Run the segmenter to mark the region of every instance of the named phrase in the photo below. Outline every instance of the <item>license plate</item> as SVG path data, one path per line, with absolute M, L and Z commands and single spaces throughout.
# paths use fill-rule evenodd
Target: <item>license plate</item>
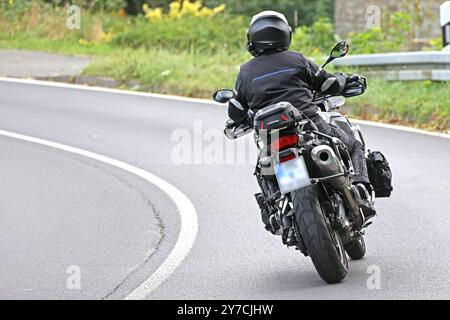
M 294 159 L 280 164 L 275 165 L 275 174 L 282 194 L 286 194 L 291 192 L 305 187 L 311 185 L 311 181 L 309 175 L 304 158 L 302 157 L 298 157 Z

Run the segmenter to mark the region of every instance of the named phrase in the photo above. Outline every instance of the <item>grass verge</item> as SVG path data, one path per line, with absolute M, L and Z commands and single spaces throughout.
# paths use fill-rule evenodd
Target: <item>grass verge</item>
M 390 82 L 377 79 L 373 79 L 369 83 L 368 89 L 365 95 L 351 99 L 350 103 L 354 108 L 351 114 L 364 119 L 406 125 L 429 130 L 434 130 L 448 132 L 450 128 L 450 82 L 416 81 L 405 82 L 395 81 Z
M 125 49 L 120 51 L 93 64 L 83 71 L 85 75 L 100 76 L 107 76 L 124 82 L 131 79 L 137 79 L 148 90 L 153 92 L 200 98 L 210 98 L 213 92 L 220 88 L 233 87 L 240 63 L 245 61 L 245 54 L 237 55 L 218 54 L 210 56 L 205 56 L 186 53 L 172 53 L 166 50 Z

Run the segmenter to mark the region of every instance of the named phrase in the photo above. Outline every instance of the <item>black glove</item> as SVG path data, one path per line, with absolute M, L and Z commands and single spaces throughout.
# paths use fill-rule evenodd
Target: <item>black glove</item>
M 233 99 L 229 101 L 228 110 L 228 115 L 230 119 L 239 124 L 246 120 L 247 114 L 247 110 L 245 110 L 240 103 L 235 99 Z
M 336 95 L 341 93 L 344 89 L 347 82 L 347 75 L 344 73 L 339 72 L 334 74 L 334 76 L 330 77 L 323 82 L 321 88 L 321 92 L 325 94 Z
M 360 78 L 360 76 L 356 74 L 352 74 L 347 76 L 346 83 L 351 83 L 358 82 Z
M 344 97 L 351 97 L 360 95 L 364 93 L 367 87 L 367 83 L 365 78 L 356 74 L 353 74 L 348 76 L 342 93 Z

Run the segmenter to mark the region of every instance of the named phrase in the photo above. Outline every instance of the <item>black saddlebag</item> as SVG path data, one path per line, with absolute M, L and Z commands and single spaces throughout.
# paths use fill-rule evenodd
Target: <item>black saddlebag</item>
M 392 183 L 392 173 L 388 162 L 385 156 L 381 152 L 377 151 L 369 151 L 367 158 L 367 165 L 369 177 L 371 183 L 373 187 L 377 198 L 390 197 L 393 190 Z

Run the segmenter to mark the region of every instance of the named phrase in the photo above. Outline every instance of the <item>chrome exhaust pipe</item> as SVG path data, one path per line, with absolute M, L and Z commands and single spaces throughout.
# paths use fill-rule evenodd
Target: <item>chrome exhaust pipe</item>
M 325 145 L 321 145 L 312 149 L 311 154 L 312 159 L 319 169 L 321 177 L 324 177 L 336 175 L 344 173 L 343 167 L 338 158 L 331 147 Z M 361 226 L 364 224 L 364 217 L 358 205 L 355 200 L 351 186 L 349 175 L 343 175 L 341 176 L 335 177 L 325 180 L 333 187 L 343 192 L 345 202 L 346 202 L 350 210 Z
M 316 147 L 312 149 L 311 154 L 312 159 L 319 169 L 321 177 L 333 176 L 334 175 L 343 174 L 344 170 L 338 158 L 331 147 L 325 145 L 321 145 Z M 327 182 L 335 188 L 341 190 L 349 186 L 350 185 L 350 181 L 347 175 L 341 175 L 343 176 L 334 177 L 327 180 Z

